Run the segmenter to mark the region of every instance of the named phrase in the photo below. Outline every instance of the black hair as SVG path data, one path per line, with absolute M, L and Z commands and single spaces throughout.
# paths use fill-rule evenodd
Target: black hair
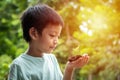
M 31 41 L 31 36 L 30 38 L 29 31 L 32 26 L 33 27 L 41 34 L 42 34 L 43 29 L 49 24 L 55 24 L 63 26 L 64 24 L 64 23 L 60 15 L 53 9 L 47 5 L 45 4 L 37 4 L 37 5 L 27 8 L 23 13 L 21 17 L 21 23 L 23 31 L 23 36 L 26 41 L 29 42 Z

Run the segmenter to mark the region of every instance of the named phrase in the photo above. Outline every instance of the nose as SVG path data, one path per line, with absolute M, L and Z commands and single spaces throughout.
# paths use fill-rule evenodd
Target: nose
M 57 45 L 58 41 L 58 38 L 55 38 L 54 40 L 54 44 Z

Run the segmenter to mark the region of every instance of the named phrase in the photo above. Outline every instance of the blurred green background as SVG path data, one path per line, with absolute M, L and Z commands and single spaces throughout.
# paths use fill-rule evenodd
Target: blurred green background
M 64 72 L 64 68 L 67 60 L 69 56 L 87 53 L 90 57 L 89 63 L 81 69 L 77 69 L 74 74 L 74 80 L 120 80 L 120 0 L 0 0 L 0 80 L 5 80 L 8 73 L 9 68 L 10 64 L 12 61 L 14 59 L 26 50 L 28 46 L 26 42 L 23 39 L 21 27 L 19 18 L 20 18 L 21 13 L 29 6 L 31 6 L 38 3 L 43 3 L 47 4 L 52 7 L 62 16 L 65 23 L 65 26 L 62 31 L 61 38 L 59 39 L 59 43 L 57 47 L 53 53 L 55 54 L 58 59 L 62 72 Z

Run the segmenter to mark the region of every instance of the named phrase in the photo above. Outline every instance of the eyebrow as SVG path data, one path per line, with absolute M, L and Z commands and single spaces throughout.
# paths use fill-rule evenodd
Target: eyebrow
M 51 31 L 49 32 L 57 34 L 57 32 L 55 31 Z
M 59 34 L 55 31 L 50 31 L 50 33 L 52 33 L 59 36 L 61 35 Z

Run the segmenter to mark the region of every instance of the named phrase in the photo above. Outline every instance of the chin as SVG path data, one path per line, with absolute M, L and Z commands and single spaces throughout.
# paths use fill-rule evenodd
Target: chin
M 47 50 L 49 51 L 45 51 L 45 53 L 52 53 L 54 51 L 52 50 Z

